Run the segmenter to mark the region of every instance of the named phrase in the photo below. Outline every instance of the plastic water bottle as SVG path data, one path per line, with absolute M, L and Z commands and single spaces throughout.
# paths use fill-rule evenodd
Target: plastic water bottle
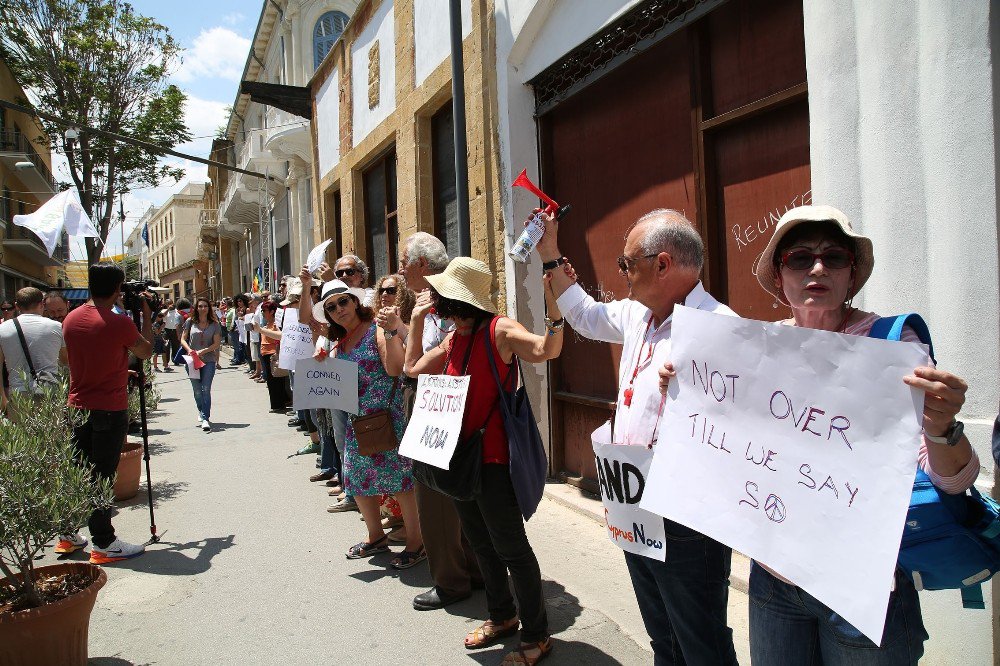
M 514 260 L 521 263 L 526 263 L 531 253 L 537 245 L 543 236 L 545 227 L 541 217 L 541 213 L 536 213 L 530 219 L 524 230 L 517 239 L 508 255 Z

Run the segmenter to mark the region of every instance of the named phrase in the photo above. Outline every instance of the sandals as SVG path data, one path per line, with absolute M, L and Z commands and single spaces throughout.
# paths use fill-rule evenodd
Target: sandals
M 543 660 L 552 650 L 552 645 L 550 637 L 535 643 L 523 643 L 514 651 L 506 654 L 500 666 L 533 666 Z M 534 657 L 528 656 L 527 650 L 538 650 L 539 654 Z
M 470 650 L 483 648 L 493 644 L 504 638 L 514 635 L 519 630 L 519 621 L 516 616 L 504 623 L 495 623 L 491 620 L 488 620 L 472 631 L 467 634 L 465 641 L 465 647 Z
M 397 554 L 390 563 L 391 567 L 398 570 L 407 569 L 427 559 L 427 554 L 422 544 L 417 550 L 413 551 L 404 550 Z
M 356 544 L 349 549 L 346 554 L 346 559 L 360 559 L 372 556 L 381 553 L 390 551 L 387 544 L 387 536 L 383 535 L 381 538 L 371 543 L 363 541 Z

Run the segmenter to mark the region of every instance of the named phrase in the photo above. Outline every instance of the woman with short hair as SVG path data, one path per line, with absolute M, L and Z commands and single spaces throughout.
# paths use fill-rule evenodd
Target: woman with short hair
M 323 285 L 320 299 L 313 308 L 312 319 L 328 324 L 327 338 L 336 344 L 334 352 L 336 358 L 358 364 L 359 417 L 383 410 L 388 411 L 397 441 L 402 439 L 404 423 L 401 386 L 399 382 L 403 361 L 403 346 L 399 336 L 376 326 L 374 310 L 362 305 L 364 291 L 357 287 L 350 287 L 341 280 L 334 280 Z M 409 568 L 426 559 L 417 516 L 413 488 L 412 461 L 398 454 L 398 448 L 370 456 L 360 454 L 353 417 L 348 419 L 344 439 L 344 450 L 341 479 L 345 493 L 354 498 L 367 526 L 367 539 L 352 546 L 346 554 L 348 559 L 358 559 L 389 551 L 388 541 L 379 513 L 380 497 L 387 494 L 394 495 L 399 503 L 407 535 L 404 550 L 396 554 L 389 565 L 397 569 Z
M 276 324 L 275 317 L 278 305 L 269 299 L 261 305 L 261 314 L 264 322 L 262 326 L 255 321 L 253 326 L 260 339 L 260 353 L 259 368 L 263 382 L 267 387 L 271 413 L 285 413 L 287 405 L 287 395 L 285 388 L 284 378 L 275 377 L 271 370 L 271 362 L 279 347 L 282 334 Z

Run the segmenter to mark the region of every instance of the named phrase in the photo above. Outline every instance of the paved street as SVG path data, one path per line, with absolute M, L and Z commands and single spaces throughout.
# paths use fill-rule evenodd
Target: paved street
M 199 431 L 188 381 L 181 372 L 157 375 L 164 399 L 150 425 L 156 520 L 162 540 L 139 559 L 107 567 L 109 582 L 100 595 L 91 621 L 90 654 L 93 665 L 375 662 L 409 664 L 497 664 L 515 640 L 474 653 L 463 648 L 463 635 L 486 617 L 483 592 L 444 610 L 417 613 L 410 608 L 411 597 L 431 586 L 425 563 L 402 573 L 388 567 L 389 556 L 350 561 L 343 556 L 349 546 L 365 537 L 358 513 L 328 514 L 325 487 L 306 481 L 314 469 L 314 456 L 287 457 L 307 439 L 286 426 L 286 416 L 268 414 L 265 386 L 249 382 L 240 370 L 222 369 L 213 388 L 213 433 Z M 652 661 L 620 551 L 607 542 L 597 521 L 548 498 L 529 523 L 529 535 L 541 562 L 551 625 L 557 643 L 549 664 L 638 664 Z M 122 505 L 114 521 L 120 537 L 139 542 L 149 536 L 145 484 L 136 498 Z M 746 664 L 746 596 L 734 590 L 732 606 L 741 660 Z

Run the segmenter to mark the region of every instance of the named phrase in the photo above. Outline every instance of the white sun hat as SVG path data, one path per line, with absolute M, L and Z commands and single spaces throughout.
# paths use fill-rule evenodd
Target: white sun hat
M 488 266 L 483 262 L 465 257 L 457 257 L 450 262 L 444 272 L 436 275 L 429 275 L 425 278 L 438 294 L 447 298 L 463 302 L 493 314 L 498 312 L 491 296 L 493 276 Z
M 314 319 L 320 322 L 328 322 L 324 309 L 324 306 L 328 299 L 344 294 L 349 294 L 355 296 L 360 302 L 364 302 L 365 294 L 365 290 L 360 288 L 350 287 L 345 283 L 338 279 L 327 282 L 323 284 L 319 301 L 313 307 L 312 315 Z

